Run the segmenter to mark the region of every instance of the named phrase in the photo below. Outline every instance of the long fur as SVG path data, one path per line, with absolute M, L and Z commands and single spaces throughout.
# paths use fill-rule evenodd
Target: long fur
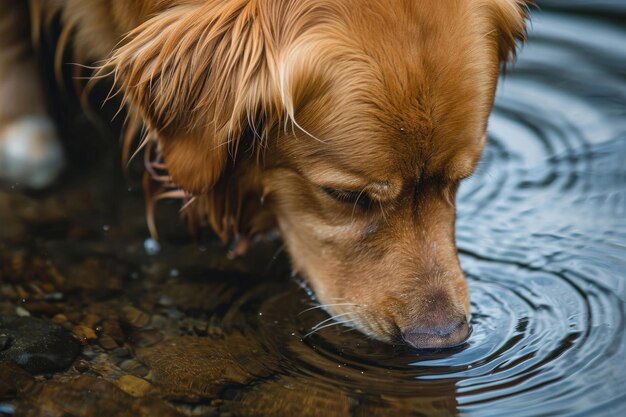
M 145 184 L 150 231 L 157 235 L 153 217 L 155 203 L 162 198 L 181 198 L 191 225 L 209 223 L 223 241 L 237 240 L 236 254 L 246 249 L 253 235 L 278 227 L 291 254 L 295 270 L 308 277 L 320 300 L 345 299 L 350 307 L 328 307 L 329 312 L 349 315 L 348 322 L 374 337 L 389 340 L 418 326 L 433 328 L 468 315 L 469 301 L 454 242 L 454 197 L 459 181 L 473 172 L 481 153 L 498 75 L 515 56 L 517 45 L 525 40 L 529 0 L 233 0 L 30 0 L 34 38 L 58 15 L 63 27 L 57 57 L 59 73 L 66 46 L 70 46 L 80 64 L 98 64 L 93 80 L 113 79 L 112 95 L 120 95 L 131 127 L 124 141 L 124 154 L 129 155 L 135 132 L 142 129 L 146 166 Z

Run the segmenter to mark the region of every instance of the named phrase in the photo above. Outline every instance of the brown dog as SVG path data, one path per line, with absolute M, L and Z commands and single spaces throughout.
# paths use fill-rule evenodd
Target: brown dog
M 481 155 L 500 68 L 515 54 L 516 42 L 524 38 L 527 1 L 517 0 L 96 0 L 32 1 L 29 8 L 35 31 L 57 13 L 64 26 L 62 41 L 70 38 L 79 63 L 106 61 L 97 74 L 112 77 L 131 115 L 138 114 L 163 158 L 169 181 L 195 197 L 190 207 L 203 214 L 224 241 L 236 235 L 240 240 L 278 226 L 291 256 L 294 269 L 306 277 L 328 312 L 372 337 L 389 342 L 402 339 L 420 349 L 460 344 L 468 334 L 469 303 L 465 280 L 459 265 L 454 237 L 455 194 L 460 181 L 472 173 Z M 19 54 L 0 49 L 0 129 L 33 114 L 41 114 L 41 100 L 26 36 L 7 38 L 7 32 L 24 33 L 22 1 L 2 1 L 0 40 L 22 48 Z M 16 111 L 6 111 L 16 87 L 25 100 Z

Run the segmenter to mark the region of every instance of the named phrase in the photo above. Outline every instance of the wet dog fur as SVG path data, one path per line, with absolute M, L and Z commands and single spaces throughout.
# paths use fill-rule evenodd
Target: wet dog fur
M 25 50 L 10 56 L 6 49 L 0 49 L 0 104 L 12 100 L 4 73 L 18 74 L 11 84 L 25 90 L 27 103 L 10 114 L 0 105 L 0 129 L 18 118 L 42 112 L 40 95 L 27 42 L 56 15 L 64 25 L 60 43 L 71 43 L 75 62 L 97 65 L 94 79 L 112 78 L 131 118 L 146 127 L 152 186 L 155 175 L 161 191 L 186 196 L 189 215 L 207 221 L 225 242 L 238 238 L 242 250 L 252 236 L 278 228 L 290 254 L 294 270 L 305 276 L 328 313 L 374 338 L 390 342 L 401 340 L 421 349 L 459 344 L 468 334 L 469 301 L 465 279 L 458 260 L 454 236 L 455 195 L 460 182 L 474 171 L 482 152 L 499 72 L 514 57 L 517 43 L 524 39 L 528 2 L 519 0 L 102 0 L 30 1 L 30 19 L 25 19 L 19 1 L 6 0 L 3 21 L 22 35 L 6 42 Z

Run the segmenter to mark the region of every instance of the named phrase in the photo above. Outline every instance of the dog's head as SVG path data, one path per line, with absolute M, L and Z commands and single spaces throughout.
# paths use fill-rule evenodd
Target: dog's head
M 353 0 L 265 1 L 232 0 L 192 2 L 162 11 L 134 31 L 110 60 L 129 106 L 140 110 L 149 130 L 156 133 L 170 175 L 185 191 L 202 196 L 211 224 L 223 237 L 254 234 L 277 225 L 293 260 L 294 269 L 307 278 L 321 303 L 337 318 L 375 338 L 388 341 L 402 339 L 421 349 L 459 344 L 468 334 L 469 303 L 465 280 L 458 261 L 454 235 L 455 195 L 461 180 L 472 173 L 480 157 L 500 69 L 514 53 L 516 42 L 525 36 L 526 3 L 516 0 L 357 1 Z

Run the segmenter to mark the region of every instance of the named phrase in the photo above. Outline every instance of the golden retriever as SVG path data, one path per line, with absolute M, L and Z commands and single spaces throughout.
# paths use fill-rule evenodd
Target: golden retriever
M 75 63 L 99 63 L 95 78 L 111 77 L 131 119 L 140 120 L 148 134 L 149 171 L 172 196 L 179 187 L 189 198 L 188 211 L 202 215 L 224 241 L 237 239 L 241 252 L 251 237 L 277 227 L 290 253 L 294 270 L 305 277 L 328 312 L 373 338 L 390 342 L 403 341 L 419 349 L 458 345 L 469 335 L 469 305 L 467 288 L 455 245 L 455 195 L 460 182 L 474 171 L 485 143 L 486 129 L 500 70 L 514 56 L 517 43 L 525 38 L 528 1 L 516 0 L 31 0 L 28 9 L 22 0 L 3 0 L 0 6 L 0 121 L 0 141 L 11 142 L 10 128 L 20 122 L 32 127 L 21 136 L 42 135 L 47 122 L 30 42 L 53 16 L 59 16 L 63 26 L 60 42 L 72 44 Z

